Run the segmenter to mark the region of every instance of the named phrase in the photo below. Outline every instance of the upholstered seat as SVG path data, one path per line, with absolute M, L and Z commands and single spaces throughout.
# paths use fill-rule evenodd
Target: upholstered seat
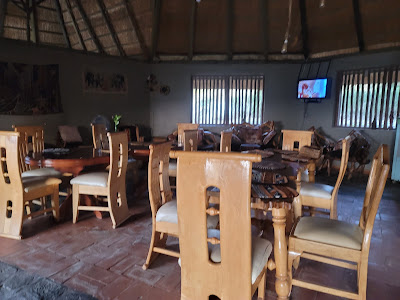
M 177 202 L 174 198 L 174 200 L 168 202 L 162 205 L 158 210 L 156 216 L 156 222 L 166 222 L 171 223 L 178 224 L 177 206 Z M 208 229 L 212 229 L 217 227 L 219 221 L 219 217 L 217 216 L 213 216 L 207 215 L 207 227 Z
M 300 195 L 303 196 L 307 196 L 320 198 L 327 199 L 331 199 L 334 188 L 335 187 L 323 184 L 315 183 L 302 182 L 301 185 Z
M 364 232 L 358 225 L 336 220 L 316 217 L 304 217 L 300 219 L 295 230 L 294 235 L 297 238 L 318 242 L 341 247 L 344 247 L 357 250 L 361 250 Z
M 41 177 L 31 177 L 27 178 L 22 178 L 22 182 L 25 194 L 26 193 L 28 193 L 36 189 L 38 189 L 51 185 L 59 185 L 61 182 L 61 180 L 57 178 Z
M 76 184 L 90 186 L 107 187 L 109 174 L 105 172 L 92 172 L 94 173 L 89 173 L 77 176 L 70 181 L 71 185 Z
M 30 170 L 23 172 L 22 172 L 21 176 L 22 178 L 35 177 L 49 177 L 60 178 L 62 177 L 62 173 L 58 171 L 53 168 L 37 168 L 39 169 Z
M 272 251 L 272 243 L 267 240 L 262 238 L 256 237 L 252 237 L 252 274 L 251 272 L 252 278 L 252 284 L 254 283 L 259 275 L 263 270 L 265 266 Z M 217 263 L 221 263 L 221 253 L 219 245 L 215 245 L 211 251 L 210 258 L 213 262 Z
M 177 164 L 176 160 L 174 160 L 169 162 L 169 170 L 168 170 L 170 178 L 171 177 L 176 177 L 177 175 Z

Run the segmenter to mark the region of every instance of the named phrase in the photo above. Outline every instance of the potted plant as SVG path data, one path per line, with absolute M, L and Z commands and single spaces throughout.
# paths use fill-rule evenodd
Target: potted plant
M 115 132 L 117 132 L 119 123 L 120 123 L 120 118 L 121 120 L 122 115 L 117 115 L 117 114 L 113 116 L 112 117 L 112 118 L 114 122 L 114 126 Z

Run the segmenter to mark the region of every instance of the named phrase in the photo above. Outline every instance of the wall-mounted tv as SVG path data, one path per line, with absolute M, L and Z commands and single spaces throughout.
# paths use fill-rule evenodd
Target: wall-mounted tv
M 327 85 L 328 79 L 326 78 L 319 78 L 321 79 L 299 80 L 298 85 L 298 90 L 297 94 L 298 94 L 297 98 L 300 99 L 319 99 L 326 98 L 327 92 Z

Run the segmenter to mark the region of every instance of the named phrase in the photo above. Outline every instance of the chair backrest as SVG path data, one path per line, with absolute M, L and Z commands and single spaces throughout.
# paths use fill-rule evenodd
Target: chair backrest
M 43 126 L 17 126 L 13 125 L 14 131 L 20 133 L 19 145 L 18 150 L 19 148 L 19 166 L 21 173 L 30 170 L 32 166 L 25 164 L 25 158 L 31 150 L 34 153 L 41 153 L 44 149 L 44 130 Z
M 183 150 L 186 151 L 197 151 L 198 143 L 198 137 L 197 139 L 198 130 L 185 130 L 183 133 Z
M 311 144 L 313 133 L 312 131 L 287 130 L 282 130 L 283 137 L 282 144 L 282 150 L 288 150 L 292 151 L 294 150 L 298 151 L 304 146 L 311 146 Z
M 181 263 L 181 299 L 206 299 L 210 295 L 215 295 L 222 299 L 251 299 L 251 238 L 251 207 L 250 202 L 251 192 L 252 162 L 261 161 L 261 155 L 234 153 L 171 151 L 170 156 L 177 159 L 177 194 L 180 253 Z M 207 238 L 207 214 L 212 215 L 219 214 L 220 230 L 220 239 Z M 220 200 L 219 209 L 208 206 L 207 188 L 216 187 L 220 190 Z M 212 263 L 209 258 L 208 242 L 220 244 L 221 256 L 221 263 Z
M 20 229 L 22 225 L 23 204 L 23 190 L 19 166 L 18 147 L 19 132 L 4 131 L 0 131 L 0 171 L 1 175 L 0 182 L 0 214 L 2 215 L 0 218 L 0 233 L 5 235 L 14 236 L 20 236 Z
M 362 248 L 362 251 L 369 251 L 370 244 L 375 218 L 382 196 L 388 175 L 389 174 L 390 164 L 389 150 L 387 145 L 383 144 L 378 149 L 373 158 L 372 165 L 369 176 L 362 210 L 360 218 L 359 225 L 364 231 L 364 236 Z
M 347 167 L 348 163 L 350 146 L 351 146 L 351 138 L 352 137 L 348 136 L 342 140 L 342 151 L 341 162 L 338 176 L 334 189 L 332 193 L 332 198 L 336 198 L 339 189 L 346 172 Z
M 77 145 L 82 144 L 83 141 L 77 126 L 63 125 L 59 125 L 58 128 L 59 132 L 59 136 L 61 139 L 62 146 L 65 147 L 69 145 Z
M 124 218 L 127 215 L 118 211 L 124 212 L 128 211 L 126 195 L 126 173 L 128 161 L 128 138 L 125 132 L 118 132 L 116 133 L 107 133 L 110 147 L 110 166 L 108 180 L 108 194 L 109 200 L 113 213 L 111 217 L 116 219 L 120 216 Z M 126 219 L 121 219 L 119 220 L 113 220 L 113 224 L 119 224 Z
M 230 130 L 228 131 L 221 131 L 220 151 L 221 152 L 231 152 L 232 134 L 234 133 Z
M 187 123 L 177 123 L 178 131 L 178 145 L 182 145 L 183 143 L 183 132 L 186 130 L 196 130 L 199 128 L 199 124 Z
M 99 149 L 108 150 L 109 148 L 109 144 L 107 134 L 106 126 L 103 124 L 91 124 L 92 129 L 93 145 L 95 149 Z
M 162 143 L 154 144 L 149 145 L 150 151 L 148 167 L 148 184 L 149 196 L 153 219 L 155 218 L 157 212 L 161 205 L 171 200 L 172 200 L 172 193 L 169 181 L 169 176 L 168 172 L 169 166 L 169 153 L 171 149 L 171 142 L 166 142 Z

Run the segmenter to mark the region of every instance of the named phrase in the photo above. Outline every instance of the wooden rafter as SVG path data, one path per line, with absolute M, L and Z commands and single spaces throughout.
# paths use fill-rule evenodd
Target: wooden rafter
M 192 1 L 191 9 L 190 22 L 190 30 L 189 43 L 188 60 L 191 61 L 193 57 L 194 49 L 195 32 L 196 24 L 196 19 L 197 5 L 197 1 Z
M 114 27 L 112 23 L 106 7 L 103 0 L 97 0 L 97 3 L 100 8 L 101 12 L 102 15 L 105 21 L 106 25 L 117 48 L 119 52 L 120 56 L 126 56 L 125 52 L 115 31 Z
M 68 33 L 67 32 L 63 15 L 61 7 L 59 0 L 54 0 L 55 4 L 57 13 L 58 20 L 62 29 L 63 34 L 67 47 L 71 49 L 72 48 L 71 45 Z
M 79 12 L 83 20 L 83 21 L 88 29 L 89 33 L 91 36 L 99 52 L 103 54 L 104 52 L 104 50 L 100 42 L 97 37 L 97 36 L 89 19 L 87 16 L 86 12 L 84 10 L 80 0 L 75 0 L 76 5 Z
M 30 25 L 31 21 L 31 12 L 29 8 L 27 6 L 25 10 L 26 14 L 26 29 L 27 41 L 30 42 L 31 42 L 31 29 Z M 22 0 L 21 1 L 23 4 Z
M 129 0 L 124 0 L 123 3 L 127 12 L 130 21 L 132 26 L 133 27 L 140 46 L 144 56 L 147 61 L 150 57 L 150 54 L 145 42 L 142 32 L 135 16 L 134 10 Z
M 226 0 L 227 2 L 227 15 L 228 13 L 227 20 L 227 54 L 228 60 L 232 60 L 233 54 L 233 8 L 233 0 Z
M 301 23 L 301 30 L 303 46 L 303 50 L 304 58 L 307 60 L 309 56 L 308 37 L 308 28 L 306 10 L 306 5 L 305 0 L 299 0 L 300 15 Z
M 30 18 L 30 28 L 32 28 L 33 34 L 33 39 L 31 40 L 37 44 L 41 43 L 40 42 L 39 34 L 38 30 L 37 19 L 37 10 L 36 5 L 37 5 L 35 0 L 29 0 L 29 10 L 31 11 Z
M 26 12 L 27 8 L 26 10 L 26 6 L 25 4 L 22 0 L 20 1 L 15 0 L 11 0 L 12 3 L 20 9 L 25 12 Z
M 74 29 L 78 37 L 80 45 L 81 45 L 84 51 L 87 51 L 87 49 L 82 37 L 80 30 L 78 26 L 74 15 L 72 9 L 70 2 L 70 0 L 64 0 L 67 7 L 67 9 L 72 21 Z
M 4 33 L 4 22 L 7 11 L 7 8 L 8 0 L 3 0 L 5 1 L 0 1 L 0 37 L 3 37 Z
M 268 58 L 269 45 L 268 42 L 268 5 L 267 0 L 260 0 L 261 20 L 261 26 L 262 26 L 261 30 L 263 42 L 263 53 L 266 61 Z
M 154 60 L 156 54 L 158 42 L 159 30 L 160 19 L 161 5 L 161 1 L 159 0 L 154 0 L 153 20 L 152 29 L 152 46 L 151 59 Z
M 365 48 L 364 39 L 362 27 L 362 23 L 360 10 L 359 5 L 359 0 L 352 0 L 353 8 L 355 27 L 357 36 L 359 50 L 361 53 L 364 49 Z

